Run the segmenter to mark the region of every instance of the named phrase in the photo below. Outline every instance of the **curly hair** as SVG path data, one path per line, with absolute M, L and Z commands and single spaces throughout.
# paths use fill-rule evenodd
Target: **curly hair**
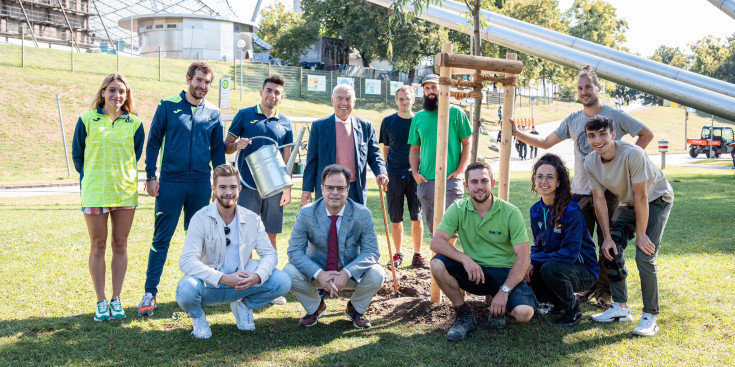
M 547 153 L 538 159 L 533 168 L 531 179 L 531 189 L 532 195 L 537 195 L 538 193 L 535 187 L 535 179 L 538 168 L 544 165 L 549 165 L 555 168 L 557 180 L 559 184 L 555 191 L 554 202 L 552 206 L 552 213 L 554 226 L 558 225 L 562 217 L 567 206 L 571 200 L 571 187 L 569 173 L 567 168 L 561 158 L 557 155 L 551 153 Z

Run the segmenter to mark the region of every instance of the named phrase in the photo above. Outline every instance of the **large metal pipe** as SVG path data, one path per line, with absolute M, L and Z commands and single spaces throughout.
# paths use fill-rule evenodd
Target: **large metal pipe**
M 637 68 L 713 91 L 735 97 L 735 85 L 733 84 L 661 63 L 604 46 L 585 40 L 551 30 L 486 10 L 481 10 L 481 16 L 491 27 L 495 25 L 530 35 L 534 37 L 552 42 L 586 53 L 602 57 L 619 63 Z M 458 2 L 448 0 L 442 2 L 442 8 L 456 12 L 460 14 L 467 11 L 466 5 Z M 708 0 L 712 2 L 725 2 L 725 0 Z M 735 0 L 727 0 L 732 5 Z M 735 15 L 735 11 L 731 14 Z
M 731 0 L 708 0 L 709 2 L 728 15 L 734 19 L 735 19 L 735 1 Z
M 735 98 L 696 86 L 645 71 L 639 68 L 628 66 L 597 56 L 592 55 L 551 42 L 535 38 L 529 35 L 508 29 L 498 25 L 490 27 L 484 27 L 481 34 L 484 39 L 493 43 L 561 64 L 568 67 L 576 69 L 588 64 L 593 66 L 600 77 L 629 87 L 634 89 L 661 97 L 726 119 L 735 121 Z M 473 32 L 465 26 L 466 22 L 465 17 L 452 11 L 435 6 L 430 6 L 419 15 L 422 19 L 456 30 L 467 33 Z M 387 7 L 392 5 L 392 0 L 367 0 L 373 3 Z M 413 3 L 409 3 L 404 8 L 405 12 L 413 10 Z

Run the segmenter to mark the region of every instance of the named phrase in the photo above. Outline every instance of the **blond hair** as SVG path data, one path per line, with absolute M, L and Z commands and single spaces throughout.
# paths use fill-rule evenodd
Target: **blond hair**
M 218 177 L 226 177 L 239 176 L 239 171 L 235 166 L 228 164 L 221 164 L 214 168 L 213 173 L 213 185 L 216 185 Z
M 103 106 L 105 102 L 102 93 L 113 81 L 116 81 L 123 84 L 126 88 L 126 99 L 122 106 L 123 109 L 129 113 L 134 114 L 135 112 L 135 106 L 132 89 L 124 76 L 119 73 L 112 73 L 105 78 L 92 100 L 91 109 L 97 110 L 96 109 Z

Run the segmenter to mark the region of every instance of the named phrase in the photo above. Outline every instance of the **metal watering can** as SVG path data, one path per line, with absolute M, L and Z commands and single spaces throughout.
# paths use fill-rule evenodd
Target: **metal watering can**
M 257 187 L 252 187 L 245 182 L 241 175 L 239 178 L 243 185 L 253 190 L 257 190 L 262 198 L 266 198 L 277 194 L 292 186 L 293 182 L 290 176 L 294 165 L 295 159 L 301 147 L 301 141 L 306 128 L 303 126 L 299 133 L 298 137 L 294 143 L 277 146 L 278 142 L 269 137 L 263 136 L 256 136 L 249 139 L 266 139 L 271 141 L 275 144 L 264 145 L 244 158 L 247 164 Z M 287 164 L 285 164 L 279 150 L 284 147 L 295 146 L 293 151 Z M 235 158 L 236 163 L 239 161 L 239 156 L 242 150 L 239 150 Z

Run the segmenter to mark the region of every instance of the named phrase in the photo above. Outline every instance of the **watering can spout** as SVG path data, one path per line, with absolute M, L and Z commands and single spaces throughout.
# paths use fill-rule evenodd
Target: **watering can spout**
M 295 159 L 301 147 L 301 143 L 306 127 L 302 127 L 296 140 L 295 141 L 295 149 L 293 149 L 288 162 L 286 166 L 286 174 L 290 175 L 293 169 L 294 163 L 295 163 Z

